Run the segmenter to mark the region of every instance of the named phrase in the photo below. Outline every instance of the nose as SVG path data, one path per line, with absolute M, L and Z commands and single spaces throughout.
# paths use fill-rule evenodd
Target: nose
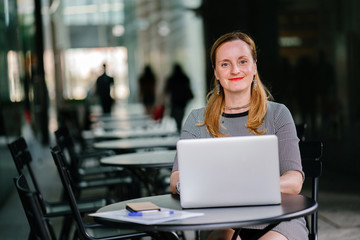
M 239 64 L 233 64 L 231 69 L 231 73 L 234 74 L 238 74 L 240 71 L 240 66 L 237 65 Z

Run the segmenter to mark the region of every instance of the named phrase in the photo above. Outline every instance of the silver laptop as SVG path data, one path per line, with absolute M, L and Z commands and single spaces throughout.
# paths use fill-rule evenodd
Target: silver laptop
M 266 135 L 264 136 L 250 136 L 215 138 L 189 139 L 179 140 L 177 144 L 177 152 L 179 168 L 180 186 L 180 200 L 182 208 L 222 207 L 231 206 L 260 205 L 277 204 L 281 203 L 280 184 L 279 162 L 278 153 L 278 141 L 276 135 Z

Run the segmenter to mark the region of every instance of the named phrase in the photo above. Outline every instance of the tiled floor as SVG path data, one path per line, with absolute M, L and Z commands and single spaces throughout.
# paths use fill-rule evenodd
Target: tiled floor
M 319 206 L 319 240 L 336 240 L 340 239 L 345 240 L 356 240 L 360 239 L 360 195 L 358 185 L 351 186 L 355 181 L 349 176 L 342 176 L 331 171 L 324 169 L 324 173 L 320 183 Z M 27 239 L 29 228 L 17 193 L 13 188 L 12 177 L 16 175 L 16 172 L 5 144 L 1 144 L 0 153 L 2 168 L 8 167 L 10 171 L 3 171 L 1 178 L 1 193 L 7 195 L 7 199 L 0 207 L 0 240 L 6 240 Z M 34 142 L 32 142 L 31 149 L 34 156 L 34 164 L 41 179 L 40 183 L 45 199 L 52 200 L 56 200 L 59 196 L 58 190 L 61 186 L 48 147 L 42 147 Z M 52 220 L 57 230 L 61 219 Z M 193 239 L 193 232 L 186 232 L 188 240 Z
M 336 193 L 322 192 L 319 199 L 320 204 L 319 207 L 319 239 L 347 239 L 356 240 L 360 239 L 360 195 Z

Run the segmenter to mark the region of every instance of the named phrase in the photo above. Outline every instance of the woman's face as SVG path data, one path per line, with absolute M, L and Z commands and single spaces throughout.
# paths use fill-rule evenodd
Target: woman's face
M 253 60 L 250 48 L 244 41 L 240 40 L 233 40 L 235 41 L 226 42 L 219 46 L 219 47 L 216 51 L 215 67 L 214 72 L 215 76 L 219 81 L 224 90 L 225 95 L 227 94 L 246 93 L 250 94 L 251 85 L 253 78 L 257 71 L 256 62 Z

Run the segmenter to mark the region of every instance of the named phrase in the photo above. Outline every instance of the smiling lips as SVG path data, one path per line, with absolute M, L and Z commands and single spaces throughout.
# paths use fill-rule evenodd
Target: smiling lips
M 243 79 L 245 77 L 237 77 L 235 78 L 231 78 L 228 80 L 233 81 L 238 81 Z

